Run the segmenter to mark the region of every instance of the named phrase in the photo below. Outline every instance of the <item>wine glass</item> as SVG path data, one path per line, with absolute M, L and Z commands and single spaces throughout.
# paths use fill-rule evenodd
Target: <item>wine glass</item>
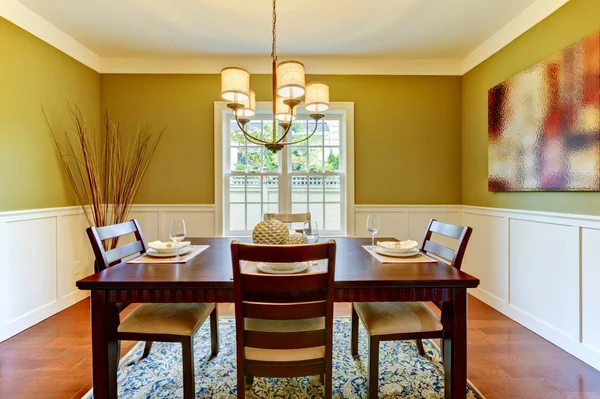
M 303 232 L 303 237 L 305 242 L 309 244 L 315 243 L 317 242 L 319 238 L 319 234 L 318 223 L 315 221 L 307 221 L 304 223 Z
M 170 231 L 169 236 L 171 240 L 175 243 L 176 247 L 176 257 L 173 259 L 176 261 L 183 259 L 179 255 L 179 243 L 185 239 L 186 233 L 186 228 L 185 223 L 183 219 L 176 219 L 171 221 L 170 226 Z
M 379 216 L 377 215 L 369 215 L 367 216 L 366 229 L 371 233 L 372 237 L 372 249 L 374 249 L 374 239 L 375 235 L 379 230 L 380 226 L 379 221 Z
M 303 228 L 303 235 L 304 241 L 308 244 L 316 243 L 319 238 L 319 234 L 318 223 L 315 221 L 305 221 Z M 318 264 L 317 260 L 310 262 L 311 265 Z

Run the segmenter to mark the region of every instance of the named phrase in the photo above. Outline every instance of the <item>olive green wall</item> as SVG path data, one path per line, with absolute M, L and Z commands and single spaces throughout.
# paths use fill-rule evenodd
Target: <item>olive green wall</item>
M 42 111 L 43 105 L 54 128 L 60 133 L 70 127 L 66 106 L 67 101 L 78 105 L 91 124 L 97 123 L 99 114 L 100 83 L 99 74 L 4 19 L 0 19 L 0 211 L 54 207 L 74 205 L 62 175 Z
M 553 193 L 549 192 L 531 193 L 491 193 L 487 191 L 487 93 L 488 89 L 575 42 L 600 28 L 600 0 L 570 0 L 568 3 L 481 64 L 463 76 L 462 87 L 462 204 L 479 206 L 600 215 L 600 193 Z
M 346 101 L 355 103 L 355 203 L 360 204 L 459 204 L 461 200 L 461 144 L 461 78 L 428 76 L 366 76 L 329 75 L 325 76 L 308 76 L 307 81 L 323 80 L 331 87 L 331 101 Z M 216 75 L 101 75 L 101 108 L 108 110 L 111 119 L 121 121 L 123 129 L 135 129 L 136 124 L 151 123 L 156 130 L 169 125 L 136 199 L 137 203 L 214 203 L 213 174 L 213 102 L 220 100 L 220 77 Z M 258 101 L 270 101 L 270 75 L 252 76 L 251 85 L 256 92 Z

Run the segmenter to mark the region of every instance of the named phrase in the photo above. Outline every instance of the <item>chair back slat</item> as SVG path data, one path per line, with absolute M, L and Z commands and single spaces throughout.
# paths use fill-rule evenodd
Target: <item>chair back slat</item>
M 424 246 L 423 250 L 428 253 L 444 259 L 450 263 L 454 257 L 455 251 L 452 249 L 435 242 L 427 241 Z
M 242 295 L 244 301 L 259 302 L 289 303 L 313 301 L 327 300 L 327 273 L 314 273 L 316 274 L 302 275 L 276 276 L 253 274 L 241 274 L 242 288 Z
M 105 240 L 118 237 L 129 234 L 134 233 L 137 229 L 136 225 L 133 221 L 129 221 L 118 224 L 106 226 L 96 227 L 99 238 L 104 241 Z
M 447 261 L 454 267 L 460 270 L 468 242 L 472 233 L 472 228 L 468 226 L 458 226 L 441 222 L 431 218 L 420 248 L 422 253 L 430 254 Z M 431 241 L 433 232 L 434 233 L 458 240 L 455 250 L 441 244 Z
M 320 317 L 326 314 L 326 301 L 318 301 L 318 302 L 283 304 L 276 306 L 272 306 L 268 304 L 261 303 L 243 302 L 243 312 L 247 318 L 270 320 L 292 320 L 314 318 Z
M 327 292 L 326 288 L 321 290 L 316 290 L 292 292 L 266 292 L 254 291 L 244 292 L 244 300 L 252 302 L 261 302 L 277 304 L 295 303 L 299 303 L 313 301 L 318 298 L 324 298 L 327 296 Z
M 99 272 L 121 261 L 124 258 L 137 254 L 142 254 L 146 253 L 146 246 L 138 221 L 134 219 L 132 221 L 109 226 L 98 227 L 92 226 L 86 229 L 87 234 L 95 256 L 95 272 Z M 109 250 L 105 250 L 104 241 L 113 240 L 128 234 L 134 234 L 135 242 L 128 244 Z
M 308 213 L 286 214 L 274 214 L 274 219 L 281 221 L 283 223 L 294 223 L 310 221 L 311 219 L 311 215 L 309 211 Z
M 429 230 L 434 233 L 440 234 L 450 238 L 459 239 L 462 234 L 464 230 L 464 227 L 444 223 L 434 220 L 431 224 Z
M 238 366 L 255 376 L 274 376 L 278 375 L 297 376 L 317 374 L 323 370 L 325 362 L 330 362 L 333 336 L 333 287 L 335 268 L 336 241 L 316 244 L 293 246 L 275 246 L 244 244 L 234 241 L 231 246 L 235 295 L 237 354 L 242 363 L 238 362 Z M 285 362 L 287 367 L 278 368 L 282 362 L 269 366 L 245 359 L 246 348 L 253 348 L 275 350 L 296 350 L 325 346 L 325 357 L 307 362 Z M 247 262 L 304 262 L 313 260 L 327 260 L 327 271 L 293 275 L 274 275 L 255 273 L 244 273 L 243 268 Z
M 300 245 L 289 246 L 281 245 L 275 246 L 251 244 L 243 244 L 239 243 L 239 260 L 245 260 L 249 262 L 274 262 L 287 263 L 304 262 L 325 259 L 328 257 L 327 248 L 322 244 Z M 299 277 L 297 276 L 266 276 L 269 277 L 281 277 L 285 278 L 290 277 Z
M 140 241 L 135 241 L 135 242 L 124 245 L 108 251 L 106 253 L 106 257 L 109 264 L 112 264 L 118 261 L 119 262 L 123 259 L 133 255 L 141 253 L 144 249 L 143 245 Z
M 299 349 L 323 346 L 326 344 L 326 330 L 317 330 L 297 332 L 287 332 L 277 333 L 258 331 L 245 331 L 244 340 L 246 347 L 265 349 Z

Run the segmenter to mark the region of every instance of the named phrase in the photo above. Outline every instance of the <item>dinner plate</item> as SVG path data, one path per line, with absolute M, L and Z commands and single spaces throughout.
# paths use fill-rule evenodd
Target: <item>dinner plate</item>
M 304 262 L 298 263 L 293 269 L 289 270 L 274 270 L 270 264 L 261 262 L 262 263 L 258 263 L 257 268 L 262 272 L 270 274 L 295 274 L 300 273 L 308 269 L 310 263 Z
M 152 249 L 162 254 L 175 254 L 178 248 L 174 247 L 158 247 L 154 245 L 157 242 L 149 242 L 147 246 Z M 180 251 L 186 248 L 191 246 L 191 242 L 189 241 L 183 241 L 178 244 L 179 246 Z M 168 242 L 168 244 L 173 244 L 170 242 Z M 162 245 L 166 243 L 161 243 L 161 245 Z
M 410 257 L 418 255 L 420 253 L 418 248 L 416 248 L 408 252 L 403 253 L 389 252 L 388 252 L 384 250 L 379 247 L 376 246 L 372 249 L 377 253 L 384 256 L 397 257 L 401 258 L 402 257 Z
M 178 254 L 174 253 L 161 253 L 154 249 L 150 248 L 148 248 L 146 254 L 153 257 L 162 258 L 171 258 L 176 256 Z M 188 246 L 180 249 L 179 254 L 180 256 L 185 255 L 191 252 L 193 248 L 194 247 L 190 245 Z

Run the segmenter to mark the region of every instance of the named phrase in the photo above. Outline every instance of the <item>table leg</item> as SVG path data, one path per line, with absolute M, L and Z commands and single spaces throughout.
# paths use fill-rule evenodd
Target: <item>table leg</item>
M 452 301 L 443 303 L 443 321 L 444 329 L 443 352 L 443 361 L 445 372 L 445 399 L 462 399 L 466 398 L 467 386 L 467 290 L 464 288 L 456 288 L 452 290 Z
M 93 386 L 95 399 L 117 399 L 117 371 L 119 359 L 119 343 L 117 339 L 117 330 L 119 322 L 119 315 L 116 305 L 111 303 L 106 302 L 106 291 L 92 290 L 91 295 L 92 348 L 93 362 Z

